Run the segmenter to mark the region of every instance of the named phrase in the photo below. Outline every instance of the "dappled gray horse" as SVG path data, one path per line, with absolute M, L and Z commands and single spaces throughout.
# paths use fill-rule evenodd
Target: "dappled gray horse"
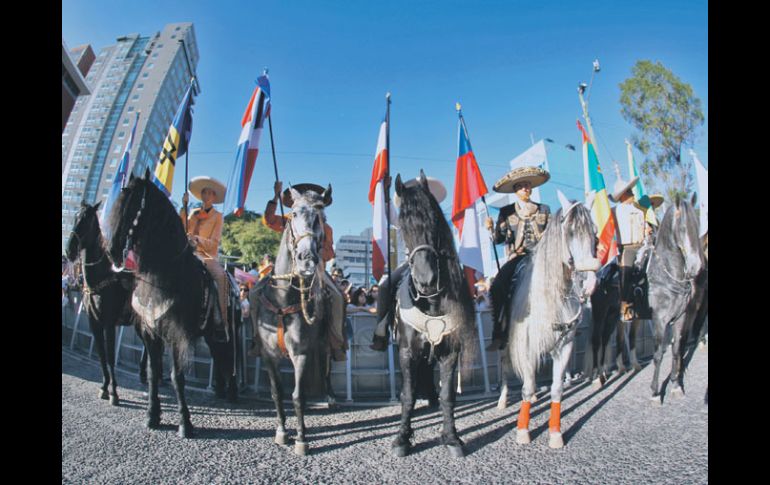
M 702 301 L 706 278 L 704 253 L 698 235 L 698 219 L 690 203 L 676 196 L 674 203 L 667 210 L 660 224 L 648 269 L 648 276 L 650 293 L 649 297 L 654 331 L 654 372 L 651 384 L 652 400 L 658 403 L 663 402 L 659 384 L 660 365 L 665 349 L 664 340 L 668 328 L 673 328 L 672 359 L 672 368 L 669 376 L 672 395 L 683 395 L 683 358 L 686 348 L 689 332 Z
M 253 288 L 249 295 L 251 318 L 256 322 L 261 349 L 261 357 L 270 380 L 272 398 L 276 409 L 278 421 L 274 442 L 283 445 L 288 443 L 282 397 L 283 389 L 279 366 L 280 360 L 287 356 L 293 363 L 295 382 L 292 398 L 297 420 L 297 434 L 294 450 L 298 455 L 305 455 L 308 450 L 304 417 L 306 398 L 306 387 L 324 382 L 327 369 L 319 369 L 330 362 L 326 354 L 327 345 L 327 328 L 331 315 L 331 307 L 324 297 L 324 270 L 321 255 L 325 234 L 323 228 L 325 220 L 324 207 L 331 203 L 331 185 L 322 195 L 309 190 L 301 194 L 292 187 L 291 192 L 294 203 L 282 237 L 272 276 L 268 284 Z

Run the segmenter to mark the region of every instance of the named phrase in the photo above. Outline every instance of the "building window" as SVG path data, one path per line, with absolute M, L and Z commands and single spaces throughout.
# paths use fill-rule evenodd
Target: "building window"
M 144 88 L 144 84 L 143 83 L 139 83 L 137 87 L 138 90 L 140 90 Z
M 176 36 L 174 33 L 172 36 L 171 34 L 171 39 L 175 39 L 176 37 Z
M 132 100 L 134 100 L 134 101 L 139 99 L 139 95 L 138 94 L 134 94 L 136 95 L 133 95 Z
M 127 110 L 127 112 L 131 112 L 134 111 L 134 107 L 133 106 L 129 106 Z
M 117 158 L 113 158 L 110 163 L 109 167 L 112 168 L 114 168 L 117 164 Z
M 114 153 L 121 153 L 121 144 L 116 144 L 115 148 Z
M 142 75 L 143 78 L 147 78 L 149 75 L 150 74 L 146 72 L 145 71 Z
M 122 131 L 118 133 L 118 139 L 120 139 L 124 138 L 125 134 L 126 133 Z
M 124 125 L 128 125 L 129 123 L 129 119 L 127 118 L 125 118 L 122 123 Z

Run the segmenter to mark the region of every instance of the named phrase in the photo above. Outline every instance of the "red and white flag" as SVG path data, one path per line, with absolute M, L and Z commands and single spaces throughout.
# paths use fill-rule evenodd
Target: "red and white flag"
M 458 154 L 456 170 L 452 216 L 452 221 L 459 233 L 459 244 L 458 255 L 464 269 L 472 295 L 475 291 L 474 284 L 483 274 L 483 261 L 480 240 L 478 218 L 475 205 L 479 198 L 485 195 L 488 191 L 477 164 L 470 142 L 464 120 L 460 111 L 459 116 Z
M 386 264 L 386 254 L 388 246 L 388 242 L 386 210 L 384 180 L 388 170 L 389 158 L 387 148 L 387 122 L 385 119 L 380 126 L 376 152 L 368 196 L 368 200 L 373 206 L 372 253 L 372 271 L 375 278 L 378 282 L 385 272 Z M 391 220 L 393 220 L 394 211 L 391 204 Z

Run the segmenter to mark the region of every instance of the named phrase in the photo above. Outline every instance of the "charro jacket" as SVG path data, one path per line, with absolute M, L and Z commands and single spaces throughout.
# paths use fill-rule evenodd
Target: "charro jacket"
M 523 204 L 518 200 L 516 203 L 503 207 L 500 212 L 494 230 L 493 239 L 495 244 L 505 243 L 508 258 L 512 257 L 518 249 L 523 247 L 525 252 L 530 252 L 542 236 L 550 217 L 550 209 L 548 205 L 531 202 Z

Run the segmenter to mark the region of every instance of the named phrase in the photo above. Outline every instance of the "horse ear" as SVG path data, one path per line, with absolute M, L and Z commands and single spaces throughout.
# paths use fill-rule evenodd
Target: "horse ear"
M 690 201 L 692 206 L 695 207 L 696 207 L 697 199 L 697 192 L 693 192 L 693 194 Z
M 87 204 L 84 198 L 82 201 L 81 199 L 81 208 L 86 208 L 87 206 Z
M 323 198 L 324 206 L 327 207 L 332 203 L 332 187 L 329 183 L 327 188 L 323 193 Z
M 132 170 L 129 174 L 129 177 L 128 182 L 131 182 L 135 177 L 133 172 Z
M 94 210 L 98 211 L 98 210 L 100 206 L 102 201 L 100 201 L 94 206 Z
M 420 169 L 419 181 L 426 191 L 429 191 L 429 188 L 426 176 L 425 175 L 423 169 Z
M 557 195 L 559 200 L 562 207 L 562 215 L 566 215 L 567 211 L 568 212 L 572 205 L 568 199 L 566 197 L 561 191 L 557 189 Z
M 295 202 L 301 198 L 301 193 L 292 187 L 289 188 L 292 199 Z
M 144 179 L 148 181 L 150 180 L 150 172 L 149 168 L 146 168 L 145 172 Z
M 402 193 L 404 189 L 404 184 L 403 184 L 399 173 L 396 178 L 395 185 L 395 190 L 397 195 L 401 196 Z

